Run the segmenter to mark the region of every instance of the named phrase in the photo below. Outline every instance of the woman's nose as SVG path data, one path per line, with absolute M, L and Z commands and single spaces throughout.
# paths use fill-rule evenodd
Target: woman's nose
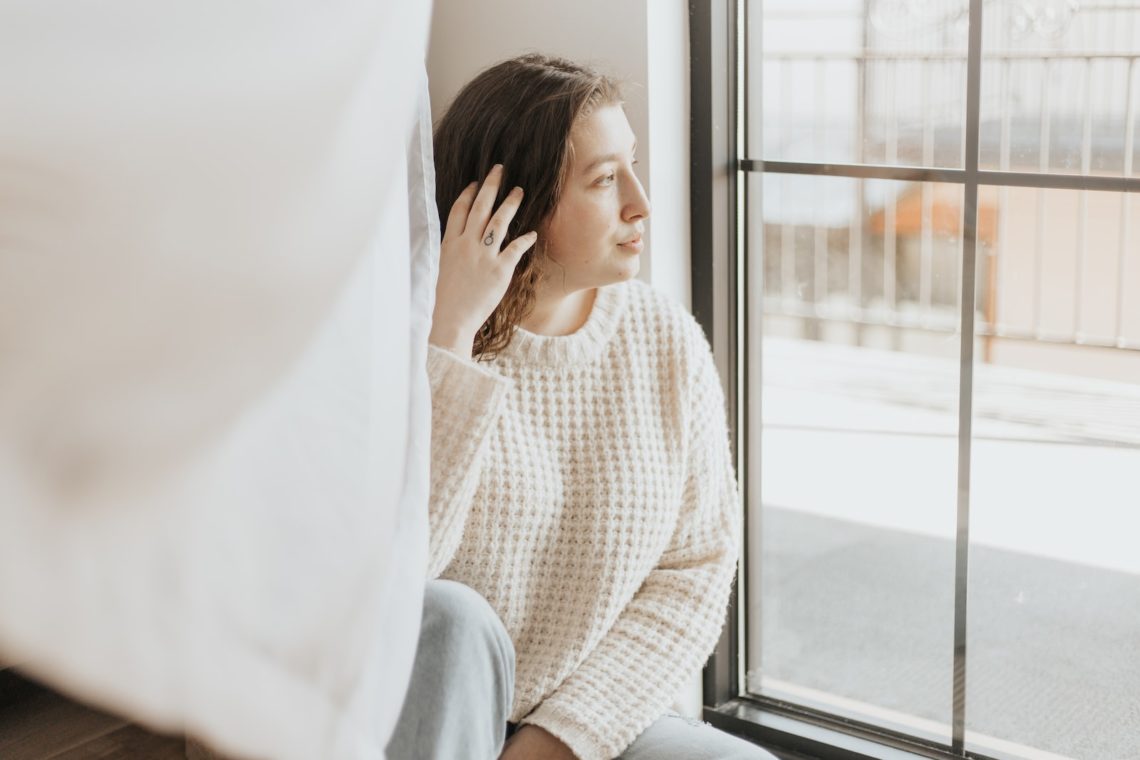
M 631 221 L 648 217 L 650 213 L 651 207 L 648 198 L 640 181 L 634 176 L 630 188 L 630 196 L 623 208 L 623 219 L 627 221 Z

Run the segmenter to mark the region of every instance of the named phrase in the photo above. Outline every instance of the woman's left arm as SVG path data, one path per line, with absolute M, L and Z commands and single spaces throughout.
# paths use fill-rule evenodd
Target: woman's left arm
M 608 633 L 574 673 L 521 723 L 542 727 L 567 745 L 582 760 L 608 760 L 621 754 L 638 735 L 670 707 L 682 687 L 705 662 L 720 634 L 735 572 L 741 528 L 741 513 L 727 432 L 724 396 L 708 343 L 694 321 L 689 343 L 690 369 L 688 416 L 686 423 L 686 471 L 680 515 L 668 548 Z

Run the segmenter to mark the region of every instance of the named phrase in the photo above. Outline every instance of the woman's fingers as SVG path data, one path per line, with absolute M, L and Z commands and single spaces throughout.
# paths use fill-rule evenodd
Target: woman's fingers
M 463 234 L 478 187 L 478 182 L 471 182 L 463 191 L 454 202 L 449 213 L 444 233 L 445 238 L 455 237 Z
M 501 164 L 496 164 L 485 179 L 475 199 L 467 220 L 466 233 L 478 234 L 485 230 L 492 213 L 494 203 L 501 183 L 503 168 Z
M 453 204 L 448 217 L 444 237 L 449 239 L 462 235 L 478 235 L 482 245 L 493 248 L 496 252 L 500 251 L 508 227 L 520 207 L 524 194 L 522 188 L 514 187 L 496 211 L 493 207 L 502 180 L 503 166 L 496 163 L 480 187 L 476 181 L 467 186 Z
M 521 187 L 514 187 L 497 209 L 482 233 L 482 240 L 483 244 L 498 251 L 501 247 L 510 223 L 520 207 L 524 193 Z
M 525 252 L 533 246 L 537 239 L 537 233 L 533 231 L 520 236 L 516 238 L 501 252 L 500 257 L 504 264 L 508 265 L 513 269 Z

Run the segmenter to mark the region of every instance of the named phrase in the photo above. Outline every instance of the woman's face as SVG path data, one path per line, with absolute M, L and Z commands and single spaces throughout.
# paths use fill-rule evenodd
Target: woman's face
M 578 122 L 571 131 L 572 155 L 561 197 L 553 213 L 540 232 L 539 242 L 550 261 L 542 264 L 552 288 L 566 293 L 597 287 L 633 278 L 639 271 L 644 224 L 651 208 L 643 188 L 634 172 L 636 140 L 621 105 L 599 107 Z

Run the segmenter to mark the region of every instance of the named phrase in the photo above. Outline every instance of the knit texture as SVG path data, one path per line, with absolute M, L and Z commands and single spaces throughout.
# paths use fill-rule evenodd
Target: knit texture
M 571 336 L 547 337 L 518 329 L 509 348 L 493 360 L 476 364 L 434 346 L 429 353 L 433 416 L 430 575 L 464 582 L 485 597 L 502 620 L 518 652 L 512 722 L 538 725 L 561 739 L 583 760 L 611 760 L 668 709 L 681 688 L 706 660 L 721 630 L 738 554 L 740 510 L 727 433 L 723 392 L 704 333 L 684 308 L 637 280 L 600 288 L 587 323 Z

